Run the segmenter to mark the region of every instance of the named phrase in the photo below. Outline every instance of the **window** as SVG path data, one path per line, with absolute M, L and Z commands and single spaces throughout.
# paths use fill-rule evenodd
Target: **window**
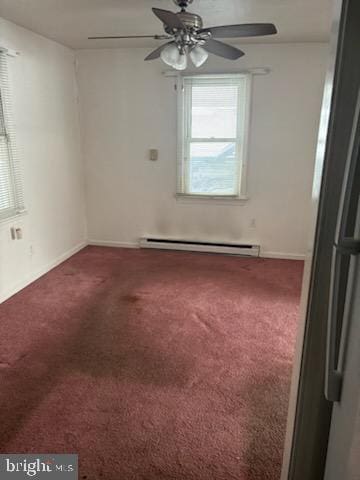
M 179 80 L 178 92 L 179 98 L 178 108 L 179 114 L 178 123 L 179 131 L 178 148 L 179 152 L 178 167 L 178 194 L 210 197 L 230 197 L 245 198 L 245 190 L 246 144 L 249 110 L 250 82 L 250 75 L 237 75 L 217 75 L 184 77 Z
M 14 127 L 11 108 L 11 103 L 10 86 L 8 70 L 8 57 L 5 51 L 0 50 L 0 220 L 14 216 L 24 211 L 24 206 L 19 162 L 15 146 Z

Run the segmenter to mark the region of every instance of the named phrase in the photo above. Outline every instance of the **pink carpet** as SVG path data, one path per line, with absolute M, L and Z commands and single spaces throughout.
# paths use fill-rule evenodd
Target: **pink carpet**
M 191 253 L 88 247 L 0 306 L 0 453 L 79 453 L 80 479 L 95 480 L 279 480 L 303 263 L 294 261 L 255 259 Z

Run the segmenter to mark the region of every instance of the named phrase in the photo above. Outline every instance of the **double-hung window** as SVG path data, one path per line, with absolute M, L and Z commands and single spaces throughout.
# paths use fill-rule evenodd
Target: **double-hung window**
M 246 154 L 249 114 L 250 82 L 250 75 L 236 74 L 232 75 L 217 75 L 180 77 L 178 87 L 178 194 L 190 196 L 244 198 L 246 194 Z
M 12 217 L 24 211 L 24 204 L 19 160 L 15 146 L 15 136 L 11 101 L 8 58 L 6 51 L 0 50 L 0 220 Z

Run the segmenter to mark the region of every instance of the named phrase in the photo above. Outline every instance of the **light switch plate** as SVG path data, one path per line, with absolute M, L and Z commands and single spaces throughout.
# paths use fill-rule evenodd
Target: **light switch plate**
M 149 154 L 149 159 L 152 161 L 157 161 L 158 159 L 158 150 L 156 149 L 150 149 Z

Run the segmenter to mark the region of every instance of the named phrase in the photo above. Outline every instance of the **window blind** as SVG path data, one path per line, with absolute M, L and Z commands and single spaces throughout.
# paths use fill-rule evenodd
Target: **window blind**
M 14 124 L 12 112 L 12 102 L 8 66 L 8 58 L 5 51 L 0 50 L 0 219 L 8 218 L 18 214 L 24 211 L 24 203 L 20 165 L 18 154 L 16 147 L 15 138 Z
M 246 134 L 246 118 L 248 99 L 248 76 L 244 75 L 220 76 L 215 75 L 206 77 L 185 77 L 182 81 L 180 109 L 181 137 L 180 157 L 181 175 L 178 187 L 180 192 L 191 195 L 230 196 L 239 196 L 241 192 L 241 177 L 243 170 Z

